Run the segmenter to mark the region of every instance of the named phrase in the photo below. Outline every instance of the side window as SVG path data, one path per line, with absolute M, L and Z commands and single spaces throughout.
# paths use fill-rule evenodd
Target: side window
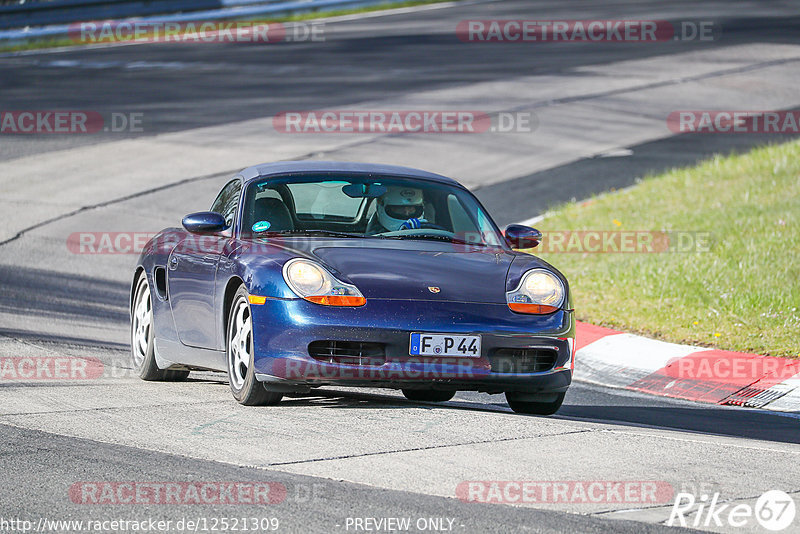
M 448 207 L 452 223 L 453 231 L 457 234 L 463 234 L 470 231 L 474 231 L 475 226 L 463 206 L 454 195 L 450 194 L 447 198 Z
M 241 180 L 237 178 L 228 183 L 221 191 L 212 205 L 211 210 L 223 215 L 229 227 L 233 223 L 240 196 L 241 188 Z
M 487 216 L 482 209 L 478 209 L 478 224 L 482 235 L 485 241 L 488 245 L 499 246 L 499 240 L 498 242 L 497 234 L 492 227 Z

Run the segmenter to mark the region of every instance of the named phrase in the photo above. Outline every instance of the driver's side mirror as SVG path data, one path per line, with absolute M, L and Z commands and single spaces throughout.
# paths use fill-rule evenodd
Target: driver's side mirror
M 534 228 L 522 225 L 512 224 L 507 227 L 505 231 L 505 236 L 508 243 L 512 249 L 528 249 L 538 246 L 542 239 L 542 233 L 538 230 Z
M 209 211 L 205 212 L 198 212 L 187 215 L 182 219 L 182 226 L 188 231 L 192 233 L 203 234 L 210 234 L 220 232 L 226 229 L 227 225 L 224 216 L 218 213 Z

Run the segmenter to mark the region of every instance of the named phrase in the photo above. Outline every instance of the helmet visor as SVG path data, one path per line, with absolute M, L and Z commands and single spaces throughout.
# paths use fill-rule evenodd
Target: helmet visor
M 423 205 L 386 205 L 385 210 L 387 215 L 392 218 L 404 221 L 413 218 L 420 218 L 423 213 Z

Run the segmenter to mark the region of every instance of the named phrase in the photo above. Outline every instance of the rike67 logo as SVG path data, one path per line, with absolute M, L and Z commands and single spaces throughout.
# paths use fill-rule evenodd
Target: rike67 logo
M 669 526 L 696 527 L 721 527 L 752 528 L 759 525 L 769 531 L 782 531 L 793 525 L 796 514 L 796 506 L 792 497 L 781 490 L 771 490 L 762 494 L 753 506 L 746 503 L 720 503 L 720 493 L 715 493 L 711 496 L 704 494 L 697 498 L 692 493 L 677 493 L 667 524 Z

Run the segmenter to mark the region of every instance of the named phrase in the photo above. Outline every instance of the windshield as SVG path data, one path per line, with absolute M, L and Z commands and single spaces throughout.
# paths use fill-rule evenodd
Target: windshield
M 497 228 L 472 195 L 461 188 L 434 182 L 371 175 L 371 176 L 270 178 L 250 184 L 246 192 L 242 216 L 242 234 L 267 237 L 274 234 L 325 235 L 345 237 L 362 237 L 441 240 L 499 247 L 503 239 Z

